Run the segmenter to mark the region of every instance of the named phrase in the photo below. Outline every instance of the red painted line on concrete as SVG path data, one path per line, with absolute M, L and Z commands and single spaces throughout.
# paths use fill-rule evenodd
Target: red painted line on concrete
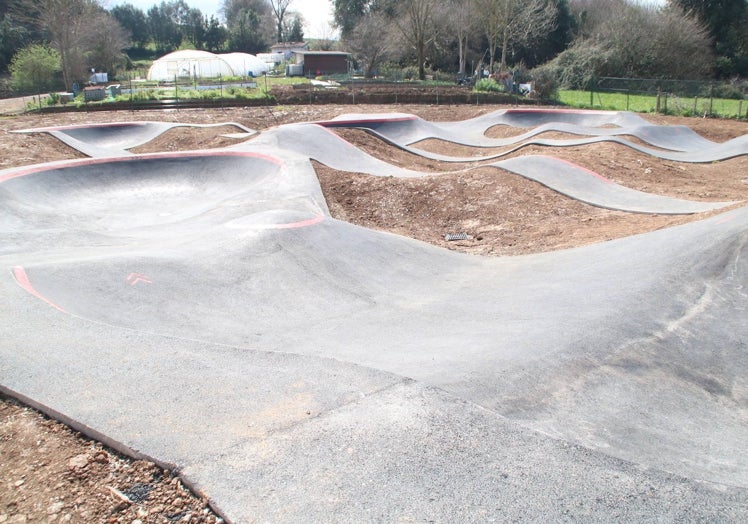
M 721 225 L 727 223 L 731 221 L 735 218 L 735 215 L 727 215 L 729 216 L 724 216 L 719 219 L 715 221 L 715 224 Z
M 337 120 L 318 121 L 313 123 L 326 127 L 329 126 L 343 126 L 360 124 L 381 123 L 389 123 L 410 121 L 417 120 L 418 116 L 403 116 L 405 117 L 387 118 L 374 118 L 350 120 L 343 119 Z
M 315 225 L 324 221 L 325 217 L 322 215 L 318 215 L 310 219 L 286 224 L 277 224 L 268 227 L 274 229 L 289 229 L 306 227 L 310 226 Z
M 570 161 L 563 159 L 546 155 L 537 155 L 539 156 L 543 156 L 566 164 L 575 168 L 583 171 L 607 183 L 612 184 L 616 183 L 600 174 L 593 171 L 582 166 L 580 166 Z
M 101 128 L 106 127 L 130 127 L 139 126 L 141 127 L 153 123 L 148 121 L 141 122 L 123 122 L 87 124 L 82 124 L 63 126 L 57 126 L 37 128 L 32 128 L 17 131 L 20 132 L 26 133 L 39 132 L 62 131 L 73 129 Z
M 32 285 L 24 268 L 20 266 L 15 266 L 12 271 L 15 280 L 22 288 L 32 295 L 63 313 L 67 313 L 64 309 L 47 298 L 37 291 Z
M 155 153 L 122 157 L 92 158 L 60 163 L 33 166 L 0 176 L 0 183 L 4 182 L 8 180 L 36 173 L 61 169 L 67 169 L 97 165 L 142 160 L 153 160 L 162 159 L 185 158 L 223 157 L 229 156 L 234 157 L 243 157 L 256 158 L 270 162 L 278 166 L 283 166 L 282 160 L 272 156 L 264 154 L 251 152 L 231 151 L 206 151 L 202 152 L 178 153 Z
M 556 113 L 571 114 L 578 114 L 582 115 L 587 114 L 595 114 L 599 115 L 604 114 L 613 114 L 618 112 L 612 111 L 601 111 L 585 110 L 563 109 L 552 109 L 554 110 L 546 109 L 507 109 L 504 113 L 529 114 L 546 114 L 544 113 L 552 114 Z

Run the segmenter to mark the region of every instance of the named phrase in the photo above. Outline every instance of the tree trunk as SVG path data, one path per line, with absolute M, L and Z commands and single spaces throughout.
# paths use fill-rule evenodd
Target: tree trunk
M 417 53 L 418 65 L 419 79 L 424 81 L 426 77 L 425 72 L 425 64 L 424 66 L 425 58 L 425 46 L 423 40 L 423 38 L 419 38 L 417 45 Z
M 496 42 L 495 38 L 489 37 L 489 58 L 490 56 L 489 65 L 489 73 L 492 73 L 495 61 Z
M 503 38 L 501 52 L 501 59 L 499 71 L 502 72 L 506 70 L 506 53 L 508 45 L 509 33 L 506 28 L 503 33 Z
M 459 69 L 458 74 L 464 77 L 465 73 L 466 66 L 465 59 L 465 52 L 467 45 L 467 36 L 461 36 L 458 40 L 459 64 Z

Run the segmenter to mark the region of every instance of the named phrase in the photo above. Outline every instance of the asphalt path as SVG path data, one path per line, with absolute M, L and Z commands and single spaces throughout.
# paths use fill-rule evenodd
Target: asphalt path
M 459 254 L 402 237 L 363 228 L 330 218 L 307 152 L 281 138 L 284 131 L 271 131 L 233 148 L 174 154 L 108 156 L 0 171 L 0 178 L 0 378 L 2 389 L 120 450 L 174 467 L 230 521 L 321 521 L 654 520 L 745 521 L 748 516 L 748 293 L 748 208 L 743 207 L 691 224 L 575 249 L 537 255 L 493 259 Z M 327 130 L 313 125 L 291 128 L 312 143 Z M 599 122 L 633 117 L 595 114 Z

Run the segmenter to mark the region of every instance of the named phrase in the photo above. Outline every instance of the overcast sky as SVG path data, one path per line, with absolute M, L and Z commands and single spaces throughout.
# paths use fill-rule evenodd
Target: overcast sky
M 331 26 L 332 16 L 332 0 L 292 0 L 290 10 L 300 12 L 305 20 L 304 35 L 310 38 L 331 37 L 333 33 Z M 223 3 L 221 0 L 184 0 L 192 8 L 199 8 L 206 16 L 217 15 Z M 111 8 L 116 5 L 128 3 L 146 11 L 155 4 L 160 4 L 162 0 L 108 0 L 105 5 Z

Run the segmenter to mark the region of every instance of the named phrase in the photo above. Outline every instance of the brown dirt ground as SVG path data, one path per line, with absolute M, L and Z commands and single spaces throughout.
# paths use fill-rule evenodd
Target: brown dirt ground
M 339 130 L 338 134 L 376 157 L 401 166 L 434 173 L 421 179 L 400 179 L 337 171 L 314 163 L 332 215 L 366 227 L 394 232 L 452 249 L 480 255 L 509 256 L 567 248 L 654 230 L 704 218 L 707 214 L 677 217 L 626 213 L 597 208 L 568 199 L 540 185 L 507 172 L 470 163 L 456 164 L 430 161 L 393 148 L 360 130 Z M 204 501 L 184 487 L 175 472 L 165 471 L 150 463 L 129 459 L 10 399 L 0 397 L 0 524 L 30 522 L 221 522 Z M 328 105 L 165 111 L 68 113 L 53 115 L 22 115 L 0 118 L 0 169 L 82 156 L 49 136 L 16 134 L 9 131 L 33 127 L 143 120 L 207 123 L 237 122 L 259 131 L 283 123 L 328 119 L 346 112 L 407 112 L 435 121 L 461 120 L 499 109 L 495 106 L 332 106 Z M 748 156 L 710 164 L 689 164 L 658 160 L 616 144 L 597 144 L 592 146 L 561 148 L 530 146 L 512 154 L 546 154 L 570 160 L 625 186 L 662 195 L 703 201 L 748 200 Z M 237 141 L 220 136 L 237 128 L 223 126 L 210 129 L 178 128 L 141 147 L 135 152 L 170 151 L 222 147 Z M 748 133 L 747 122 L 646 115 L 655 124 L 685 124 L 706 138 L 720 142 Z M 445 154 L 468 157 L 498 151 L 465 147 L 428 139 L 415 147 Z M 498 126 L 488 131 L 489 137 L 510 136 L 525 131 Z M 445 242 L 445 234 L 463 232 L 474 237 L 469 241 Z M 561 134 L 544 134 L 545 138 L 563 138 Z

